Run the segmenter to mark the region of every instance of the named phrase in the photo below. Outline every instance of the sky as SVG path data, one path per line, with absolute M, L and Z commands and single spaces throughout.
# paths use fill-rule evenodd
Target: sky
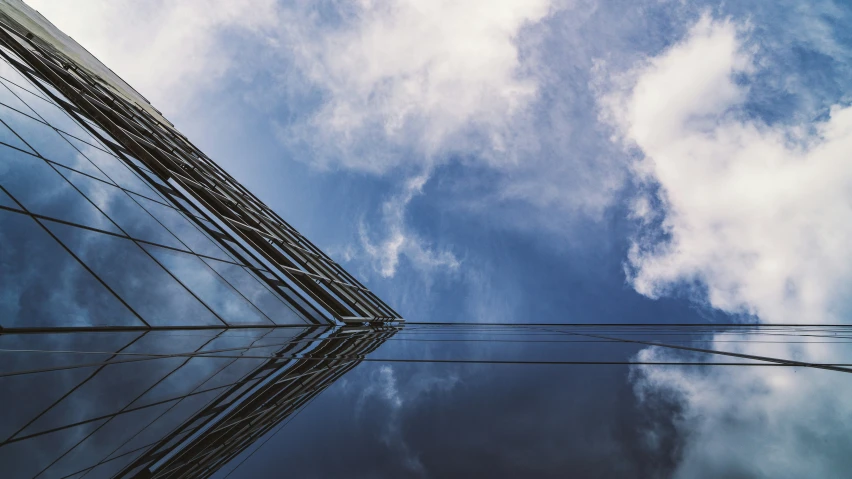
M 852 60 L 852 5 L 841 1 L 713 1 L 466 0 L 255 1 L 250 6 L 230 1 L 28 0 L 31 5 L 125 79 L 213 159 L 411 321 L 685 323 L 690 322 L 849 323 L 852 225 L 852 168 L 845 156 L 852 146 Z M 754 368 L 706 372 L 668 368 L 616 367 L 591 370 L 515 367 L 362 364 L 310 405 L 231 477 L 277 477 L 283 467 L 301 477 L 456 477 L 472 475 L 564 477 L 566 470 L 583 477 L 843 477 L 849 466 L 850 387 L 835 375 Z M 826 344 L 803 347 L 747 344 L 741 353 L 790 355 L 806 360 L 846 357 Z M 493 354 L 484 346 L 394 345 L 409 354 Z M 637 350 L 624 354 L 664 359 L 657 350 Z M 501 349 L 503 355 L 551 354 L 520 349 Z

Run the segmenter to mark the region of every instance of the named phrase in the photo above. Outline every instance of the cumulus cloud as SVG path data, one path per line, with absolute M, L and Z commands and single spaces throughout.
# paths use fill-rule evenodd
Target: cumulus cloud
M 785 322 L 818 321 L 840 312 L 839 296 L 852 275 L 852 268 L 838 258 L 848 257 L 846 245 L 852 237 L 852 172 L 844 157 L 852 145 L 852 108 L 833 106 L 824 121 L 801 125 L 771 127 L 749 118 L 742 107 L 748 90 L 736 77 L 754 68 L 733 23 L 703 18 L 692 30 L 687 39 L 641 69 L 634 88 L 620 101 L 624 114 L 618 118 L 627 140 L 643 151 L 644 159 L 635 166 L 642 176 L 659 183 L 665 218 L 661 226 L 668 238 L 660 243 L 639 237 L 630 252 L 631 280 L 638 291 L 653 296 L 664 292 L 673 283 L 699 281 L 707 286 L 709 304 L 729 312 L 753 314 L 768 320 Z
M 455 204 L 484 215 L 500 210 L 501 221 L 521 228 L 563 225 L 570 216 L 583 215 L 597 216 L 611 203 L 622 182 L 621 166 L 608 155 L 601 155 L 593 122 L 585 122 L 592 99 L 585 67 L 595 52 L 583 45 L 585 23 L 597 7 L 592 3 L 552 0 L 485 0 L 465 1 L 384 0 L 355 2 L 339 9 L 335 21 L 297 9 L 287 11 L 287 43 L 292 46 L 291 62 L 320 97 L 309 117 L 279 122 L 277 132 L 284 145 L 305 147 L 315 153 L 305 160 L 321 168 L 344 168 L 384 175 L 427 171 L 439 175 L 441 165 L 462 164 L 469 175 L 459 180 Z
M 522 73 L 516 39 L 522 28 L 539 21 L 549 13 L 551 0 L 516 1 L 510 0 L 457 2 L 442 0 L 362 0 L 354 4 L 338 25 L 319 23 L 293 31 L 299 55 L 297 61 L 312 83 L 324 92 L 325 100 L 310 121 L 298 127 L 280 130 L 284 141 L 300 140 L 327 147 L 317 161 L 341 163 L 348 167 L 374 172 L 382 172 L 413 161 L 430 164 L 451 152 L 459 153 L 503 151 L 514 119 L 523 113 L 536 96 L 538 88 L 536 79 Z
M 852 240 L 852 174 L 847 158 L 852 146 L 852 107 L 841 105 L 831 107 L 825 119 L 804 124 L 765 124 L 746 111 L 749 77 L 760 68 L 748 43 L 748 27 L 704 15 L 690 31 L 684 40 L 625 75 L 625 88 L 602 99 L 606 118 L 616 126 L 628 148 L 639 151 L 642 158 L 634 166 L 637 177 L 648 186 L 644 198 L 636 199 L 633 215 L 645 223 L 630 250 L 627 267 L 631 284 L 644 295 L 660 296 L 685 285 L 700 284 L 708 305 L 735 314 L 749 314 L 764 322 L 805 323 L 845 322 L 852 269 L 847 246 Z M 852 411 L 844 399 L 852 388 L 831 373 L 761 368 L 705 371 L 639 368 L 633 371 L 638 397 L 646 403 L 675 396 L 683 408 L 675 424 L 685 442 L 675 477 L 839 477 L 848 471 L 849 423 Z M 713 347 L 744 353 L 794 358 L 807 361 L 841 361 L 845 355 L 832 345 L 761 345 L 741 342 L 737 348 L 711 340 Z M 648 348 L 639 355 L 642 360 L 661 360 L 674 354 Z

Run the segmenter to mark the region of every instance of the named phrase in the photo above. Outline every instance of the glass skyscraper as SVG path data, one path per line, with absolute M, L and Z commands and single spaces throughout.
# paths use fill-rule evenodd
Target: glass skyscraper
M 207 157 L 134 90 L 34 11 L 17 1 L 0 2 L 0 300 L 0 476 L 57 478 L 142 477 L 208 477 L 289 417 L 393 333 L 400 316 Z

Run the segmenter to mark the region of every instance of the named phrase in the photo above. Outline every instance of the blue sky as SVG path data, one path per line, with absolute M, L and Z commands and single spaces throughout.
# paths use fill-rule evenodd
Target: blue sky
M 747 320 L 770 322 L 848 322 L 852 217 L 852 171 L 846 158 L 852 143 L 852 33 L 852 5 L 841 1 L 466 1 L 255 2 L 250 9 L 231 2 L 32 1 L 28 2 L 139 90 L 204 151 L 412 321 L 555 322 L 675 322 Z M 245 465 L 245 477 L 271 476 L 285 462 L 309 478 L 356 470 L 364 477 L 449 477 L 489 462 L 507 477 L 529 470 L 545 477 L 577 464 L 591 476 L 752 477 L 840 477 L 847 466 L 841 447 L 801 452 L 815 436 L 848 446 L 849 410 L 842 399 L 845 388 L 816 373 L 793 395 L 784 372 L 770 377 L 617 370 L 588 373 L 469 368 L 404 368 L 363 365 L 310 406 L 284 434 Z M 318 467 L 316 449 L 327 444 L 362 451 Z M 334 424 L 335 438 L 319 434 L 317 423 Z M 794 351 L 808 358 L 836 354 L 825 350 Z M 733 396 L 752 406 L 731 413 Z M 525 437 L 527 447 L 505 443 Z M 450 453 L 465 450 L 468 462 Z

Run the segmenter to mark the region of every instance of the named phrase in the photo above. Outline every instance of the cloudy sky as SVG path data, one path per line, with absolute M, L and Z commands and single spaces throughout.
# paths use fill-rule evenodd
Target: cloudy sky
M 758 321 L 776 323 L 846 323 L 850 315 L 852 219 L 852 45 L 852 5 L 841 1 L 401 0 L 234 1 L 27 0 L 30 4 L 129 82 L 215 160 L 412 321 L 549 322 L 665 322 Z M 539 368 L 364 365 L 326 392 L 230 477 L 277 477 L 284 467 L 299 477 L 371 477 L 564 476 L 567 470 L 583 477 L 846 477 L 850 464 L 851 387 L 836 375 L 743 369 L 697 373 L 690 370 L 603 368 L 592 371 Z M 823 345 L 774 352 L 816 361 L 842 354 Z M 767 353 L 757 345 L 747 345 L 742 352 Z

